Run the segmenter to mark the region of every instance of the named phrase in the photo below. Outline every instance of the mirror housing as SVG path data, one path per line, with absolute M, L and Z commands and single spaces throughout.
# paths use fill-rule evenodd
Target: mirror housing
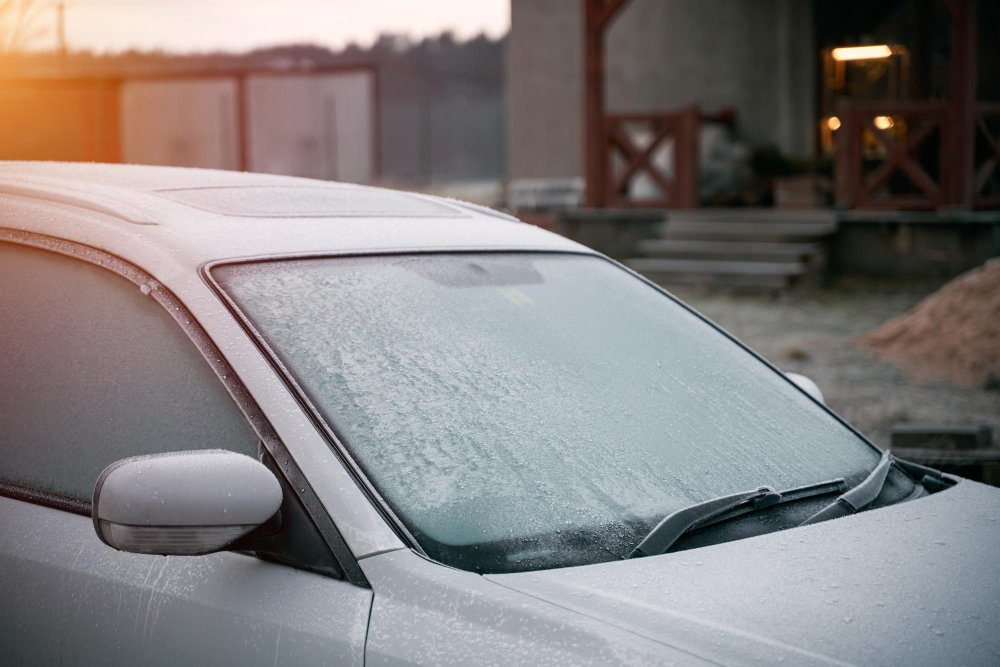
M 797 373 L 787 372 L 784 374 L 796 385 L 819 402 L 825 405 L 825 399 L 823 393 L 815 382 L 806 376 Z
M 282 495 L 280 483 L 263 464 L 245 455 L 223 450 L 200 450 L 128 458 L 113 463 L 103 471 L 95 486 L 92 511 L 95 530 L 102 541 L 115 549 L 135 553 L 169 555 L 200 555 L 228 549 L 237 541 L 265 525 L 278 524 Z

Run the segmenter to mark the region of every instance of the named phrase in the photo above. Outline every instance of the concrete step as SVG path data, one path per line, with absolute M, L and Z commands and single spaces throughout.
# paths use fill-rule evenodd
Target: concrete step
M 683 259 L 718 259 L 787 260 L 796 260 L 817 255 L 823 250 L 818 243 L 780 242 L 763 242 L 720 240 L 660 239 L 650 239 L 638 242 L 636 250 L 643 257 L 659 257 Z
M 754 290 L 764 289 L 781 291 L 790 287 L 793 278 L 786 276 L 760 275 L 683 273 L 667 273 L 663 274 L 643 274 L 654 282 L 668 288 L 672 286 L 714 286 L 730 288 L 748 288 Z
M 644 258 L 627 259 L 626 264 L 633 269 L 646 275 L 679 274 L 760 276 L 794 277 L 800 275 L 805 271 L 805 263 L 797 261 L 786 261 L 782 262 L 682 259 Z
M 651 280 L 662 285 L 710 285 L 732 287 L 780 289 L 788 288 L 793 280 L 804 272 L 804 265 L 800 262 L 763 262 L 646 258 L 634 258 L 625 263 Z
M 817 239 L 833 233 L 837 229 L 835 224 L 807 222 L 803 223 L 789 222 L 724 222 L 712 221 L 670 220 L 660 227 L 660 237 L 665 239 L 684 240 L 742 240 L 753 241 L 776 240 L 808 240 Z
M 677 209 L 668 211 L 666 217 L 668 221 L 713 222 L 756 222 L 779 223 L 807 223 L 831 225 L 836 225 L 837 216 L 831 211 L 819 209 L 815 210 L 795 210 L 764 208 L 700 208 L 698 209 Z
M 824 238 L 837 230 L 836 217 L 829 211 L 757 209 L 695 209 L 666 211 L 666 221 L 659 226 L 658 237 L 639 240 L 634 246 L 637 257 L 628 261 L 628 265 L 657 282 L 668 285 L 693 284 L 780 289 L 788 288 L 792 283 L 821 276 L 824 263 Z
M 622 209 L 608 208 L 574 208 L 560 212 L 560 217 L 565 220 L 576 222 L 650 223 L 661 222 L 666 219 L 664 211 L 655 209 L 626 208 Z

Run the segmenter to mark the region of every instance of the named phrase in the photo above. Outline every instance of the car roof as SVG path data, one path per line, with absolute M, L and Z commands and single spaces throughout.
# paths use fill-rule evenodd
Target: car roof
M 0 161 L 0 201 L 29 203 L 37 215 L 25 214 L 23 205 L 15 218 L 4 214 L 0 204 L 0 225 L 88 244 L 129 259 L 135 255 L 167 258 L 175 266 L 192 267 L 219 260 L 272 256 L 420 251 L 503 250 L 588 251 L 582 246 L 491 209 L 448 199 L 386 189 L 286 176 L 189 168 L 113 164 Z

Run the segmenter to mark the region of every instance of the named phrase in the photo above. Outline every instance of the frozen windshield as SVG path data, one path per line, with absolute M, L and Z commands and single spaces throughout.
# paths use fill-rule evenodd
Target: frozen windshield
M 767 484 L 781 490 L 836 477 L 861 478 L 879 461 L 879 454 L 771 369 L 671 299 L 602 258 L 581 255 L 505 254 L 448 254 L 287 260 L 218 267 L 213 273 L 281 359 L 384 498 L 430 556 L 457 567 L 484 572 L 513 571 L 623 558 L 665 514 L 698 501 Z

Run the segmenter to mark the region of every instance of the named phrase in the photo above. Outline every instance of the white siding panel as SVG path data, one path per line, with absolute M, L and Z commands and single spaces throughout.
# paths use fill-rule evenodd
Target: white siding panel
M 238 169 L 238 134 L 236 108 L 236 82 L 232 79 L 190 79 L 163 81 L 130 81 L 123 84 L 121 99 L 121 121 L 122 159 L 127 163 L 234 169 Z
M 360 183 L 370 182 L 375 176 L 375 131 L 374 76 L 369 72 L 352 72 L 315 75 L 264 74 L 248 77 L 247 88 L 249 104 L 250 170 L 255 171 Z

